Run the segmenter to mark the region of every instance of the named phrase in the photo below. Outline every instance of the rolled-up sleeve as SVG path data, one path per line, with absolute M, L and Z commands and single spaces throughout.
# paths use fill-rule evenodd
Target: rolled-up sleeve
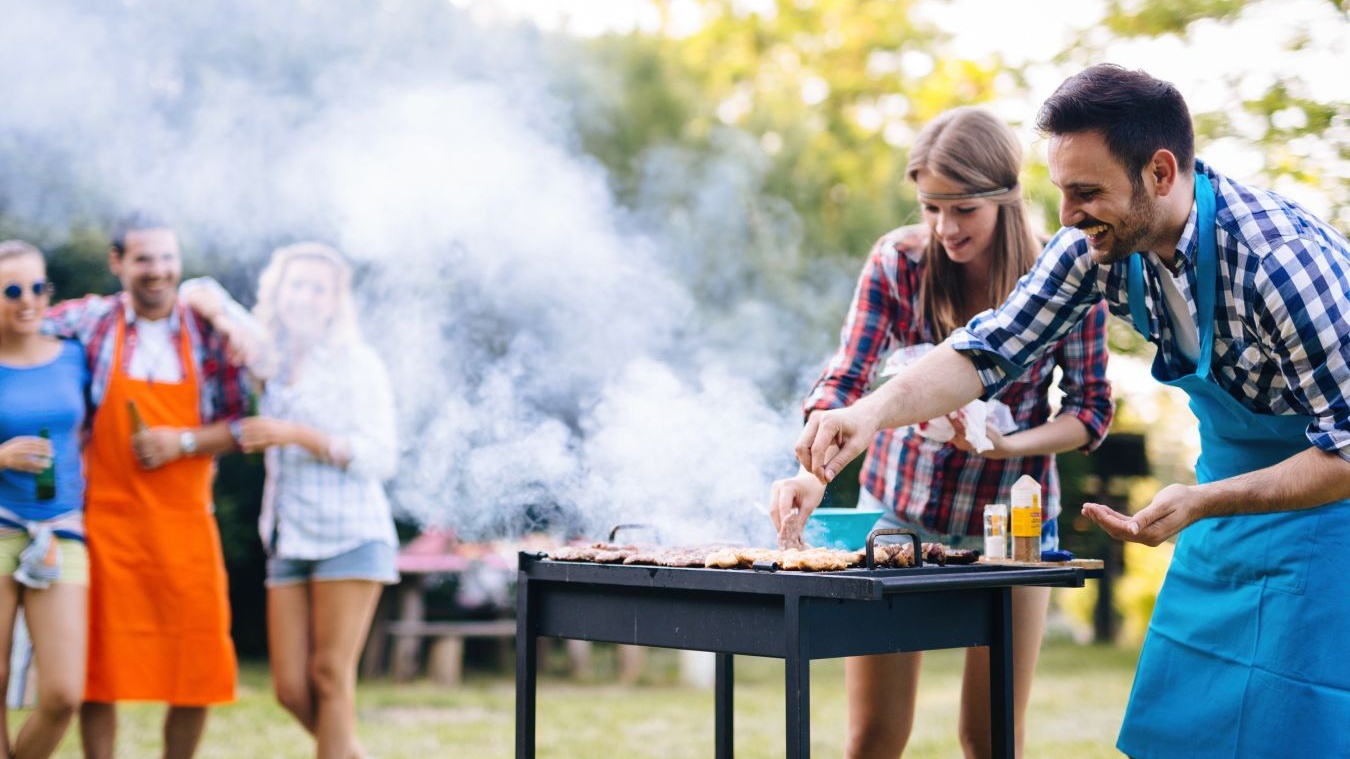
M 352 474 L 382 481 L 390 480 L 397 471 L 398 457 L 394 401 L 391 383 L 384 364 L 374 352 L 364 346 L 354 351 L 353 369 L 359 377 L 358 385 L 363 395 L 356 405 L 355 428 L 341 440 L 351 455 L 346 469 Z
M 1310 444 L 1350 461 L 1350 405 L 1345 394 L 1350 387 L 1350 340 L 1345 339 L 1345 315 L 1350 313 L 1350 276 L 1341 257 L 1330 254 L 1315 242 L 1300 239 L 1277 249 L 1262 259 L 1260 275 L 1253 280 L 1251 301 L 1254 305 L 1256 328 L 1268 334 L 1273 353 L 1291 397 L 1290 403 L 1296 410 L 1313 417 L 1306 434 Z
M 846 320 L 841 328 L 840 345 L 803 403 L 804 414 L 815 410 L 845 407 L 856 401 L 867 391 L 873 370 L 879 360 L 892 347 L 894 319 L 903 310 L 893 279 L 887 272 L 884 260 L 889 242 L 888 237 L 883 237 L 872 249 L 860 274 Z
M 1081 236 L 1062 229 L 1046 246 L 1032 270 L 1023 276 L 1002 305 L 977 315 L 966 327 L 955 330 L 948 339 L 948 344 L 971 359 L 984 386 L 982 397 L 987 400 L 1067 336 L 1101 298 L 1093 279 L 1095 270 Z

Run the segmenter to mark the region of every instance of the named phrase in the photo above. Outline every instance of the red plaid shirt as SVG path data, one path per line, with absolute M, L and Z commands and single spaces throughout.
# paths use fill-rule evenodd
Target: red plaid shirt
M 1038 480 L 1046 490 L 1044 519 L 1054 519 L 1060 511 L 1060 486 L 1053 454 L 993 461 L 923 437 L 911 428 L 880 431 L 870 447 L 860 482 L 871 495 L 895 510 L 900 518 L 943 534 L 982 535 L 982 508 L 985 503 L 1006 502 L 1013 483 L 1025 473 Z M 895 349 L 936 341 L 931 323 L 918 317 L 921 312 L 920 293 L 928 231 L 924 226 L 909 226 L 892 231 L 876 242 L 861 273 L 849 313 L 841 332 L 841 345 L 804 403 L 805 412 L 847 406 L 861 397 L 870 387 L 876 367 Z M 993 397 L 1009 406 L 1020 431 L 1043 425 L 1052 417 L 1049 394 L 1055 366 L 1063 371 L 1057 386 L 1064 392 L 1058 413 L 1077 417 L 1088 430 L 1090 441 L 1082 450 L 1091 451 L 1107 433 L 1114 412 L 1106 370 L 1106 310 L 1100 304 L 1051 351 Z
M 136 315 L 125 292 L 112 295 L 91 295 L 59 303 L 48 309 L 44 329 L 47 334 L 79 340 L 84 347 L 91 372 L 90 399 L 93 409 L 100 407 L 112 373 L 118 311 L 126 315 L 126 337 L 135 336 Z M 185 307 L 180 303 L 169 317 L 169 331 L 176 341 L 180 329 L 186 327 L 200 385 L 200 413 L 203 425 L 244 415 L 248 387 L 247 377 L 227 360 L 224 338 L 207 322 L 200 319 L 192 309 Z M 134 349 L 134 340 L 123 339 L 126 346 L 122 354 L 122 370 L 129 368 Z

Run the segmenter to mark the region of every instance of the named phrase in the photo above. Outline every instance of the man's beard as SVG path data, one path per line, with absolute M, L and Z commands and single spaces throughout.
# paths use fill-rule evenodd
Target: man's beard
M 1134 186 L 1129 207 L 1126 216 L 1110 227 L 1111 245 L 1104 251 L 1093 250 L 1093 259 L 1100 264 L 1109 264 L 1125 260 L 1133 253 L 1146 250 L 1154 234 L 1155 223 L 1160 216 L 1158 206 L 1150 201 L 1142 186 Z M 1090 226 L 1090 222 L 1078 226 Z

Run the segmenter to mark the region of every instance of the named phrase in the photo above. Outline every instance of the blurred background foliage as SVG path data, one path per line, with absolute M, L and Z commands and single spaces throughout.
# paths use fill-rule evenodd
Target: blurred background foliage
M 662 18 L 659 27 L 578 37 L 559 32 L 540 35 L 558 65 L 549 74 L 570 115 L 576 149 L 605 168 L 616 201 L 640 220 L 650 194 L 661 191 L 664 219 L 644 219 L 657 230 L 680 231 L 681 181 L 692 205 L 699 175 L 732 164 L 744 170 L 742 260 L 728 261 L 709 252 L 692 251 L 684 273 L 704 318 L 735 318 L 738 298 L 755 297 L 795 312 L 804 354 L 821 363 L 832 349 L 861 258 L 879 234 L 920 218 L 903 174 L 906 147 L 923 123 L 950 106 L 1027 99 L 1030 73 L 992 53 L 974 61 L 950 53 L 951 36 L 914 11 L 943 0 L 780 0 L 750 4 L 739 0 L 643 0 Z M 1350 103 L 1318 101 L 1299 77 L 1278 78 L 1253 97 L 1234 75 L 1229 108 L 1195 114 L 1201 153 L 1212 140 L 1236 141 L 1259 156 L 1264 178 L 1316 188 L 1343 230 L 1350 219 Z M 1189 416 L 1174 398 L 1142 403 L 1123 393 L 1115 433 L 1136 433 L 1149 454 L 1150 471 L 1115 474 L 1101 472 L 1102 456 L 1065 455 L 1064 542 L 1079 554 L 1104 556 L 1113 550 L 1078 517 L 1075 505 L 1090 497 L 1133 509 L 1147 502 L 1160 483 L 1188 479 L 1192 455 L 1177 422 Z M 1233 24 L 1253 7 L 1275 5 L 1275 0 L 1110 0 L 1099 22 L 1083 30 L 1050 60 L 1066 74 L 1101 58 L 1106 45 L 1119 39 L 1173 37 L 1184 41 L 1196 27 Z M 218 513 L 234 588 L 236 636 L 243 654 L 262 654 L 261 553 L 254 528 L 261 474 L 258 467 L 227 459 L 217 477 Z M 76 218 L 66 231 L 36 230 L 24 219 L 7 216 L 0 197 L 0 236 L 63 240 L 51 253 L 51 276 L 62 295 L 111 292 L 118 286 L 106 267 L 108 218 Z M 1125 551 L 1132 573 L 1117 589 L 1116 612 L 1132 635 L 1147 618 L 1166 553 Z M 246 304 L 251 303 L 256 272 L 188 232 L 188 275 L 210 271 Z M 1029 154 L 1025 186 L 1048 231 L 1055 229 L 1057 196 L 1042 161 Z M 1112 350 L 1148 361 L 1149 349 L 1127 326 L 1112 325 Z M 670 16 L 675 2 L 695 3 L 704 22 L 692 31 L 676 31 Z M 807 367 L 792 386 L 766 390 L 774 402 L 795 403 L 816 368 Z M 740 292 L 726 293 L 725 277 L 699 277 L 698 267 L 738 267 Z M 686 167 L 678 182 L 657 183 L 673 155 Z M 1329 0 L 1339 24 L 1350 33 L 1350 3 Z M 1023 127 L 1035 117 L 1030 108 L 1018 116 Z M 1300 36 L 1285 43 L 1293 50 L 1309 41 Z M 1077 594 L 1074 604 L 1092 604 L 1086 594 Z

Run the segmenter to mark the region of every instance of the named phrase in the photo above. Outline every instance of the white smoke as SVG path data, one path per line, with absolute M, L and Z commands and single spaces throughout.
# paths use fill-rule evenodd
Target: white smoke
M 800 417 L 794 403 L 832 336 L 816 334 L 767 298 L 777 285 L 756 280 L 765 260 L 781 260 L 784 276 L 802 275 L 796 221 L 786 204 L 761 196 L 762 164 L 753 143 L 729 136 L 718 158 L 695 166 L 675 150 L 647 157 L 636 208 L 616 204 L 604 168 L 577 149 L 571 110 L 585 105 L 560 98 L 547 71 L 565 60 L 565 42 L 525 25 L 485 25 L 445 2 L 384 2 L 62 0 L 40 3 L 0 0 L 0 46 L 8 61 L 0 85 L 0 213 L 56 236 L 77 219 L 108 220 L 132 206 L 160 209 L 185 230 L 190 250 L 234 258 L 255 272 L 275 244 L 309 237 L 333 243 L 361 264 L 357 286 L 365 335 L 387 362 L 397 390 L 403 460 L 392 493 L 403 516 L 475 537 L 519 532 L 545 522 L 601 535 L 610 522 L 658 522 L 670 536 L 691 524 L 703 535 L 762 539 L 768 520 L 758 512 L 773 477 L 792 471 L 790 446 Z M 802 291 L 838 310 L 848 282 L 835 277 L 825 292 Z

